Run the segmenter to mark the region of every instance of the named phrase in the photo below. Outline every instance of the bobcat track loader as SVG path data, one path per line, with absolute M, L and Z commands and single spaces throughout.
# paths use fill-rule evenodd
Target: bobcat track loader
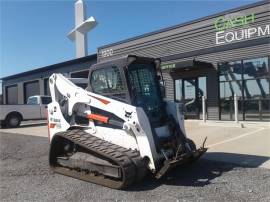
M 191 162 L 197 159 L 207 150 L 203 145 L 197 150 L 193 141 L 187 138 L 185 133 L 183 117 L 178 103 L 163 101 L 164 89 L 161 84 L 163 80 L 160 68 L 160 59 L 155 59 L 131 55 L 106 62 L 100 62 L 91 67 L 88 80 L 88 85 L 86 89 L 81 88 L 60 74 L 53 74 L 49 79 L 49 85 L 53 103 L 48 104 L 48 128 L 50 144 L 49 163 L 52 169 L 57 173 L 116 189 L 123 189 L 134 183 L 142 180 L 147 173 L 152 173 L 156 178 L 160 178 L 175 166 Z

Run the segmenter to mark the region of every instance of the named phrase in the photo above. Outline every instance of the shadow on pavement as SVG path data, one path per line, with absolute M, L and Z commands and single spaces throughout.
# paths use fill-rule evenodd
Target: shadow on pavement
M 151 190 L 156 188 L 164 184 L 168 185 L 179 186 L 187 186 L 202 187 L 211 184 L 212 180 L 220 176 L 224 173 L 232 170 L 236 168 L 252 168 L 257 167 L 269 159 L 269 157 L 250 155 L 237 154 L 233 153 L 211 152 L 213 153 L 206 153 L 204 157 L 211 158 L 210 160 L 203 158 L 200 159 L 196 162 L 191 165 L 185 165 L 181 167 L 177 167 L 165 176 L 159 180 L 154 179 L 153 177 L 149 176 L 139 184 L 135 185 L 128 190 L 130 191 L 140 191 Z M 239 164 L 234 163 L 220 162 L 227 158 L 239 159 Z M 252 161 L 252 164 L 246 163 Z
M 38 122 L 36 123 L 22 123 L 19 127 L 13 128 L 8 128 L 7 126 L 3 125 L 1 125 L 1 129 L 17 129 L 21 128 L 34 127 L 43 126 L 47 125 L 47 122 Z
M 258 167 L 270 159 L 270 157 L 265 156 L 261 156 L 244 154 L 231 153 L 215 152 L 207 152 L 203 157 L 208 160 L 218 161 L 223 162 L 230 162 L 235 164 L 239 166 L 240 167 L 245 167 L 254 168 Z
M 47 122 L 42 122 L 40 123 L 34 123 L 24 124 L 19 127 L 20 128 L 32 127 L 43 126 L 47 125 Z

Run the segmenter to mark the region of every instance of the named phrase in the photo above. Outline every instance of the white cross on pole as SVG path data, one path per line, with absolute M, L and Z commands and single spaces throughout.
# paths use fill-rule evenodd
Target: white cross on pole
M 75 41 L 76 49 L 76 56 L 77 58 L 86 56 L 88 54 L 87 51 L 88 51 L 87 46 L 87 32 L 93 29 L 97 24 L 96 20 L 92 16 L 86 20 L 85 21 L 86 15 L 84 2 L 81 0 L 77 0 L 75 3 L 75 28 L 68 34 L 68 38 L 72 41 Z

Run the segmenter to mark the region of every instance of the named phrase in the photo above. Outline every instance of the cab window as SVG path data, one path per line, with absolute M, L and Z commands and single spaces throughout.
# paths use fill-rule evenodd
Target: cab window
M 91 86 L 94 93 L 103 94 L 113 94 L 118 93 L 124 90 L 124 88 L 120 73 L 119 69 L 115 66 L 112 66 L 112 67 L 100 69 L 94 71 L 91 76 Z

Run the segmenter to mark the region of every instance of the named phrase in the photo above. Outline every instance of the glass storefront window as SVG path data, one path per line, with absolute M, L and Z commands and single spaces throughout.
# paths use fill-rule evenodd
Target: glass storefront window
M 245 80 L 244 82 L 246 91 L 244 92 L 245 100 L 245 106 L 244 104 L 245 110 L 245 120 L 251 120 L 249 121 L 256 120 L 270 120 L 270 110 L 269 112 L 270 104 L 270 98 L 269 91 L 270 91 L 269 87 L 270 83 L 270 79 L 253 79 L 251 80 Z
M 220 110 L 221 120 L 235 120 L 234 113 L 234 102 L 233 97 L 229 97 L 231 98 L 225 98 L 220 100 Z M 243 120 L 243 100 L 240 98 L 238 101 L 238 120 Z
M 220 89 L 220 112 L 222 120 L 234 120 L 234 94 L 238 95 L 238 100 L 239 120 L 259 120 L 270 121 L 270 79 L 268 57 L 263 57 L 261 58 L 250 59 L 241 61 L 222 63 L 218 64 L 219 69 Z
M 233 62 L 226 62 L 220 63 L 218 64 L 219 68 L 220 76 L 220 81 L 228 81 L 241 80 L 242 78 L 242 62 L 240 61 L 237 61 Z
M 179 80 L 175 80 L 175 97 L 176 101 L 180 102 L 183 98 L 182 95 L 182 81 L 180 78 Z
M 259 58 L 247 60 L 243 60 L 243 75 L 244 79 L 252 79 L 260 77 L 269 77 L 269 71 L 268 58 L 266 57 L 262 57 L 264 58 Z
M 198 88 L 199 92 L 197 93 L 199 93 L 199 97 L 205 96 L 206 97 L 207 97 L 207 93 L 206 82 L 206 77 L 199 77 L 198 80 Z
M 244 95 L 246 99 L 260 99 L 269 98 L 269 86 L 270 80 L 268 79 L 255 79 L 251 80 L 245 80 L 244 83 Z
M 220 98 L 228 98 L 232 97 L 236 94 L 237 96 L 241 96 L 242 82 L 240 81 L 231 81 L 227 82 L 220 82 Z
M 243 118 L 242 112 L 243 114 L 242 105 L 242 96 L 241 98 L 242 92 L 242 81 L 229 81 L 227 82 L 220 82 L 220 107 L 221 119 L 224 120 L 234 120 L 234 97 L 235 93 L 239 98 L 238 103 L 238 109 L 239 113 L 238 120 L 242 120 Z
M 184 81 L 184 85 L 185 99 L 191 101 L 195 99 L 196 97 L 196 83 L 195 79 L 189 79 Z
M 245 120 L 250 121 L 262 120 L 266 121 L 270 121 L 270 100 L 268 99 L 260 99 L 258 100 L 245 100 Z

